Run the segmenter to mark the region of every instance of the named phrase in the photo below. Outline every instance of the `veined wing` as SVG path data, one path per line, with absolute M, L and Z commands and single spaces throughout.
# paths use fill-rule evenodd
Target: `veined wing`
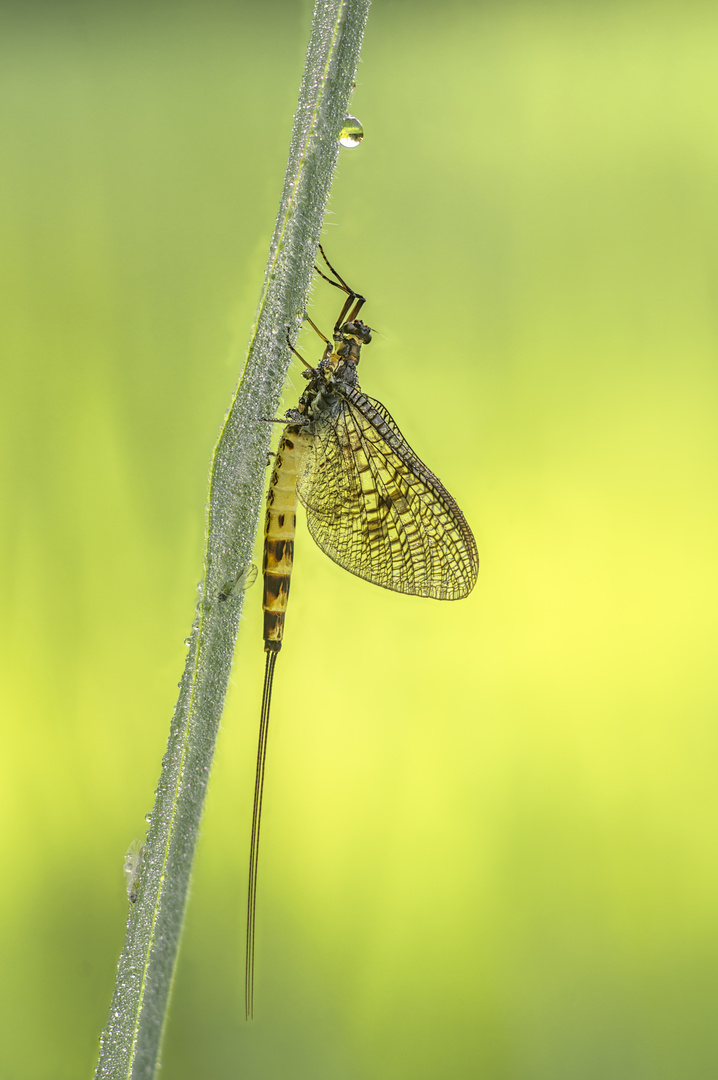
M 478 556 L 472 532 L 454 499 L 408 445 L 389 413 L 380 403 L 356 389 L 344 388 L 339 393 L 341 407 L 319 423 L 297 491 L 306 509 L 309 530 L 316 543 L 332 560 L 356 575 L 390 590 L 440 599 L 459 599 L 468 595 L 477 580 Z

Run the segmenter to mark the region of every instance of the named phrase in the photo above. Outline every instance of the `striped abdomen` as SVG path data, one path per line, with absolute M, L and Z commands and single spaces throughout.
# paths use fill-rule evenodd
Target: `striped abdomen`
M 284 430 L 279 444 L 267 498 L 263 565 L 264 585 L 263 598 L 265 651 L 278 652 L 282 644 L 285 616 L 292 572 L 297 504 L 297 481 L 308 447 L 309 435 L 296 425 L 288 425 Z

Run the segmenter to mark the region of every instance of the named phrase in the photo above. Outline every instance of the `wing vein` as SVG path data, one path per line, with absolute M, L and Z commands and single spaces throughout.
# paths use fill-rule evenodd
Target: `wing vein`
M 410 447 L 385 407 L 355 388 L 342 388 L 332 415 L 323 415 L 315 431 L 304 471 L 298 482 L 298 494 L 306 509 L 309 529 L 316 543 L 330 558 L 349 571 L 389 590 L 442 599 L 459 599 L 472 590 L 479 568 L 474 538 L 456 502 Z

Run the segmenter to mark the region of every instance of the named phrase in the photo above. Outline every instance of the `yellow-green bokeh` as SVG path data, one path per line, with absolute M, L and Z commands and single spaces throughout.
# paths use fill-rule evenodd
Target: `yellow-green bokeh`
M 417 450 L 457 497 L 475 531 L 483 566 L 474 596 L 456 606 L 393 596 L 342 573 L 299 531 L 286 646 L 277 669 L 260 886 L 256 1022 L 242 1020 L 243 914 L 253 762 L 263 661 L 258 588 L 250 591 L 210 790 L 165 1046 L 166 1076 L 184 1078 L 587 1080 L 706 1080 L 717 1072 L 716 669 L 718 423 L 716 10 L 706 3 L 428 3 L 377 1 L 372 8 L 352 108 L 365 127 L 365 142 L 343 155 L 324 234 L 330 258 L 369 299 L 365 317 L 380 329 L 362 361 L 362 388 L 385 403 Z M 55 1080 L 90 1074 L 124 932 L 123 854 L 151 808 L 200 574 L 207 467 L 252 321 L 281 184 L 309 21 L 305 4 L 43 4 L 4 12 L 0 48 L 0 201 L 3 477 L 2 482 L 3 915 L 0 1074 L 18 1080 Z M 336 297 L 317 285 L 313 312 L 325 328 L 336 315 Z M 285 399 L 291 406 L 301 382 L 295 373 Z

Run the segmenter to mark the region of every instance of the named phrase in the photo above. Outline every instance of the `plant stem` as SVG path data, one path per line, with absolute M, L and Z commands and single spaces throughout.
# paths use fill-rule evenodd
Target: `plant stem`
M 138 870 L 137 901 L 130 909 L 108 1024 L 102 1034 L 96 1080 L 151 1079 L 156 1070 L 185 909 L 191 868 L 211 763 L 228 682 L 243 599 L 242 576 L 249 564 L 259 519 L 271 426 L 261 421 L 276 414 L 290 358 L 285 332 L 299 328 L 309 289 L 316 250 L 339 149 L 338 139 L 354 80 L 370 0 L 317 0 L 281 199 L 256 320 L 249 342 L 246 363 L 213 454 L 210 476 L 204 570 L 189 647 L 147 837 Z

